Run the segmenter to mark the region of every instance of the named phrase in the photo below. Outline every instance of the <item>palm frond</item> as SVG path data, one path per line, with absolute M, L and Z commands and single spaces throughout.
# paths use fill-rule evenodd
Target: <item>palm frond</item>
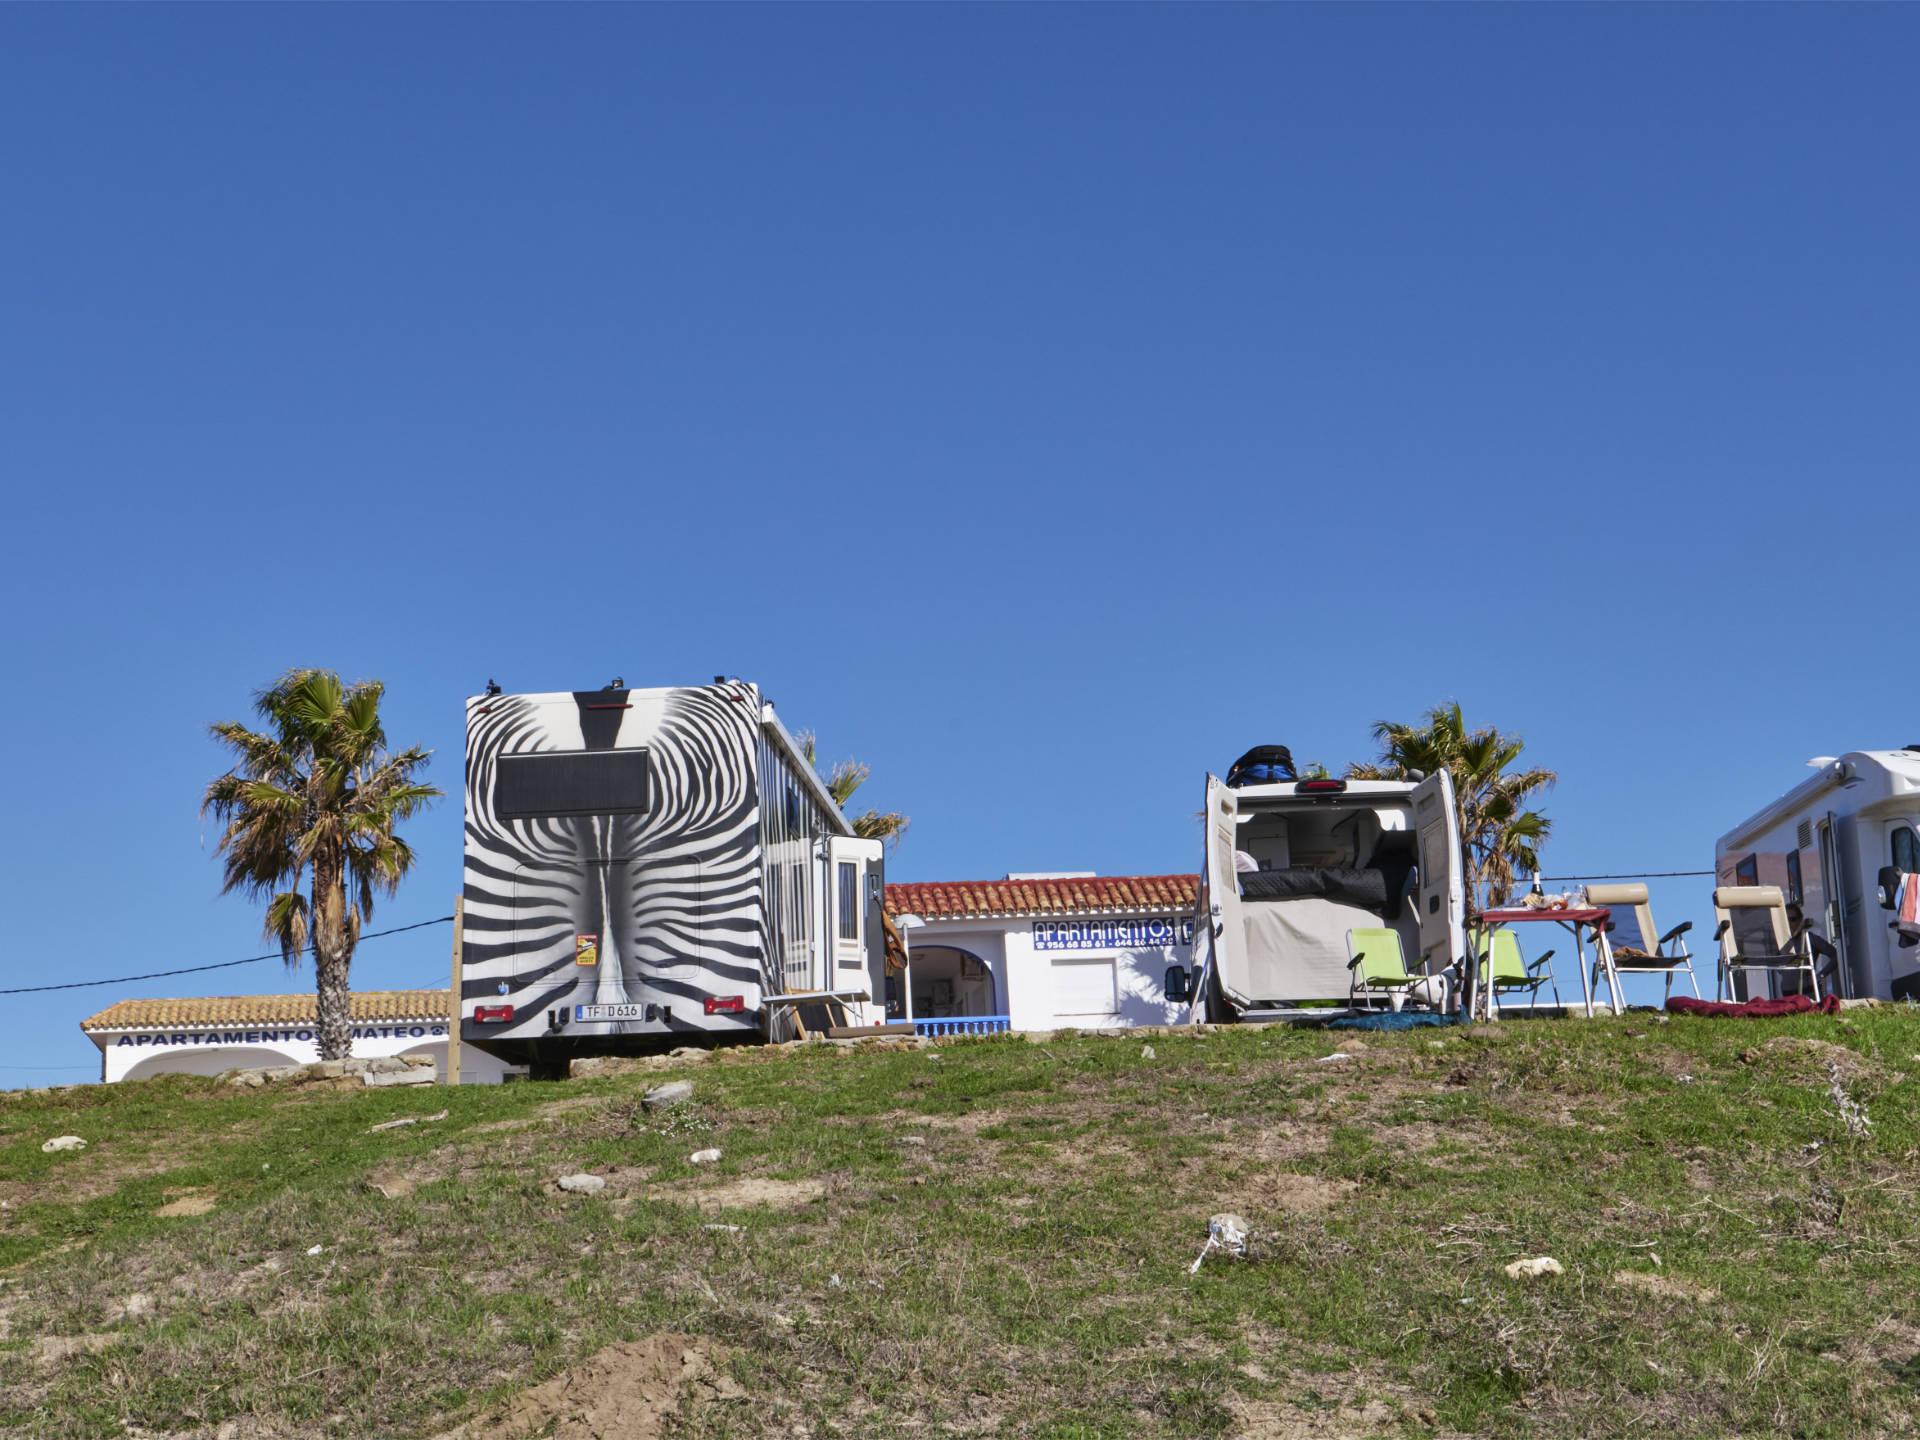
M 855 835 L 863 838 L 878 839 L 897 845 L 904 836 L 911 823 L 907 815 L 897 812 L 882 812 L 870 809 L 860 815 L 852 818 L 849 823 Z

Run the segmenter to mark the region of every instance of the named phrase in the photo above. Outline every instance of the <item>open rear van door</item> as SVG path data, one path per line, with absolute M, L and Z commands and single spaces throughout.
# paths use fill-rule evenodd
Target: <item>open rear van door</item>
M 1467 953 L 1464 934 L 1465 898 L 1458 815 L 1450 775 L 1443 771 L 1416 785 L 1412 793 L 1415 829 L 1418 837 L 1418 887 L 1420 967 L 1434 974 Z M 1464 967 L 1460 983 L 1467 983 Z
M 1205 927 L 1207 963 L 1214 979 L 1196 999 L 1196 1007 L 1206 1007 L 1208 997 L 1217 992 L 1237 1008 L 1249 1008 L 1258 998 L 1247 993 L 1246 943 L 1235 858 L 1239 805 L 1236 794 L 1211 774 L 1207 780 L 1205 813 L 1206 850 L 1198 925 Z M 1201 934 L 1196 932 L 1195 955 L 1201 954 Z M 1231 1017 L 1205 1015 L 1211 1020 Z

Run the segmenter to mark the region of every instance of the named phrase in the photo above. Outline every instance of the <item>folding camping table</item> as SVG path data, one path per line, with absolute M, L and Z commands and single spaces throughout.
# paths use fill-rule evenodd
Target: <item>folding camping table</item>
M 1568 909 L 1538 909 L 1512 907 L 1483 911 L 1478 918 L 1478 927 L 1487 930 L 1510 924 L 1548 921 L 1557 923 L 1571 935 L 1582 984 L 1583 999 L 1587 1018 L 1594 1018 L 1594 998 L 1592 980 L 1583 947 L 1583 930 L 1593 931 L 1597 969 L 1604 973 L 1608 985 L 1612 1014 L 1622 1014 L 1625 1007 L 1607 933 L 1612 911 L 1603 907 Z M 1492 1018 L 1493 1003 L 1490 977 L 1482 977 L 1476 965 L 1475 993 L 1470 999 L 1470 1014 L 1478 1014 L 1482 979 L 1486 984 L 1485 1001 L 1488 1019 Z

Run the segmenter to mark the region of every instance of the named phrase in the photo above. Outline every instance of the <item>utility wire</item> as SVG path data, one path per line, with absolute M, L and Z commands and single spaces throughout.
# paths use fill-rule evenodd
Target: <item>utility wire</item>
M 1718 872 L 1711 870 L 1684 872 L 1655 872 L 1601 875 L 1575 875 L 1548 877 L 1541 876 L 1537 878 L 1543 881 L 1604 880 L 1624 880 L 1654 878 L 1688 878 L 1712 876 Z
M 0 989 L 0 995 L 48 992 L 113 985 L 227 968 L 269 960 L 283 958 L 279 952 L 231 961 L 144 974 L 54 985 Z M 377 938 L 453 921 L 453 915 L 363 935 L 360 940 Z

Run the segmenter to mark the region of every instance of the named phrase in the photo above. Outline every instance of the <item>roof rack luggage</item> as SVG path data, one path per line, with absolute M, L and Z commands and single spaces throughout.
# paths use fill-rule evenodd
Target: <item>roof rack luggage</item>
M 1234 762 L 1225 779 L 1226 786 L 1237 788 L 1250 784 L 1262 784 L 1295 781 L 1298 777 L 1289 749 L 1282 745 L 1260 745 L 1252 748 Z

